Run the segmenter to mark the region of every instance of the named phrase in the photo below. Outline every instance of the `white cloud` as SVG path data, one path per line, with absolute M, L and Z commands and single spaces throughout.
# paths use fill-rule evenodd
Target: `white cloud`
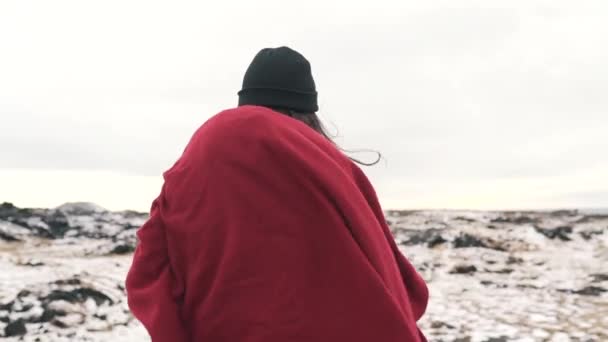
M 595 183 L 577 186 L 576 176 L 589 172 L 607 175 L 608 123 L 608 46 L 603 42 L 608 34 L 608 4 L 604 1 L 365 1 L 311 1 L 288 4 L 279 0 L 205 3 L 178 1 L 2 1 L 0 9 L 0 170 L 32 170 L 22 174 L 42 176 L 49 170 L 62 170 L 98 180 L 107 172 L 131 175 L 126 177 L 156 177 L 174 161 L 198 125 L 223 108 L 234 106 L 242 74 L 256 51 L 263 47 L 287 44 L 303 52 L 311 60 L 321 97 L 322 117 L 335 124 L 343 137 L 337 140 L 347 148 L 374 148 L 385 154 L 389 164 L 366 170 L 389 206 L 490 206 L 513 206 L 530 185 L 560 178 L 532 202 L 522 201 L 522 206 L 584 205 L 607 206 L 608 177 L 591 177 Z M 23 191 L 20 198 L 36 203 L 36 193 Z M 25 176 L 12 183 L 27 184 Z M 476 200 L 464 200 L 461 191 Z M 60 203 L 66 195 L 55 194 Z

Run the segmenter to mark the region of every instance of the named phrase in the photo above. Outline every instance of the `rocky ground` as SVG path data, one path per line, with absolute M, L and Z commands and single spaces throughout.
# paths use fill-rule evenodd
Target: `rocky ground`
M 432 295 L 427 314 L 420 325 L 432 341 L 608 341 L 608 215 L 585 215 L 575 211 L 540 212 L 389 212 L 388 219 L 405 255 L 413 261 L 428 282 Z
M 608 215 L 569 211 L 539 212 L 410 211 L 388 211 L 387 219 L 403 252 L 418 268 L 430 285 L 431 297 L 427 313 L 420 324 L 430 341 L 490 342 L 513 341 L 608 341 Z M 68 204 L 55 209 L 19 209 L 5 202 L 0 207 L 0 338 L 9 341 L 148 341 L 147 334 L 128 312 L 123 283 L 135 242 L 135 230 L 146 220 L 146 215 L 134 212 L 110 212 L 88 203 Z

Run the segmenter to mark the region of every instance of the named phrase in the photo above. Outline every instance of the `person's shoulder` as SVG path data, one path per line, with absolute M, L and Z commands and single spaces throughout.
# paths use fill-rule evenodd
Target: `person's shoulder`
M 187 150 L 194 150 L 207 149 L 216 151 L 220 151 L 239 148 L 246 149 L 261 143 L 281 140 L 294 135 L 289 133 L 294 127 L 293 119 L 275 112 L 268 108 L 256 106 L 241 106 L 241 107 L 226 109 L 214 115 L 202 124 L 194 133 L 188 145 Z
M 212 124 L 216 126 L 229 125 L 241 125 L 261 123 L 269 123 L 280 124 L 282 120 L 281 115 L 268 108 L 257 106 L 248 105 L 227 109 L 220 112 L 209 119 L 205 124 Z
M 268 108 L 259 106 L 246 105 L 239 107 L 225 110 L 211 117 L 199 130 L 197 134 L 208 136 L 210 138 L 219 137 L 233 141 L 239 141 L 244 142 L 253 140 L 261 142 L 277 142 L 277 140 L 289 140 L 293 141 L 302 139 L 315 140 L 318 134 L 304 123 Z
M 255 106 L 242 106 L 225 110 L 215 115 L 205 122 L 194 135 L 191 141 L 189 150 L 197 155 L 212 155 L 223 159 L 222 155 L 238 155 L 243 152 L 250 153 L 290 154 L 294 157 L 320 153 L 331 159 L 344 169 L 349 169 L 355 165 L 328 139 L 304 123 L 298 120 L 265 107 Z

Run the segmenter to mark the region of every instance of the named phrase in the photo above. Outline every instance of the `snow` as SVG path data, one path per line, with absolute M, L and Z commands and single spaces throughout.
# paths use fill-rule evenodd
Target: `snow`
M 414 263 L 429 285 L 431 297 L 427 311 L 419 324 L 430 341 L 464 341 L 477 342 L 500 341 L 608 341 L 608 290 L 608 257 L 608 216 L 587 216 L 583 213 L 443 211 L 388 212 L 387 219 L 403 253 Z M 117 246 L 134 246 L 136 228 L 145 222 L 146 215 L 132 212 L 109 212 L 92 204 L 77 203 L 50 210 L 43 209 L 26 211 L 28 216 L 16 217 L 18 211 L 9 208 L 6 213 L 0 212 L 0 232 L 19 241 L 0 240 L 0 338 L 4 341 L 149 341 L 146 331 L 129 313 L 124 288 L 124 280 L 131 261 L 131 254 L 114 254 Z M 20 319 L 26 320 L 27 334 L 21 337 L 3 336 L 6 325 Z M 63 235 L 48 236 L 41 230 L 50 231 L 57 218 L 57 211 L 63 213 L 70 229 Z M 535 228 L 550 229 L 571 226 L 571 233 L 551 239 Z M 61 312 L 61 316 L 47 317 L 40 322 L 32 323 L 44 315 L 46 309 Z M 475 270 L 467 274 L 455 272 L 456 265 Z M 442 237 L 429 246 L 430 240 Z M 481 243 L 486 247 L 470 247 Z
M 49 226 L 39 217 L 29 217 L 26 222 L 28 227 L 36 227 L 47 230 L 49 229 Z
M 11 236 L 17 239 L 22 239 L 26 236 L 30 234 L 30 230 L 27 229 L 19 225 L 14 224 L 6 221 L 0 220 L 0 234 L 6 234 L 7 236 Z

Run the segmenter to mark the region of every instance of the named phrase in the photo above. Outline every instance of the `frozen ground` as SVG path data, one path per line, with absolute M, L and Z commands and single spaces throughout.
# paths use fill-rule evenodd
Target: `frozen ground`
M 608 215 L 575 211 L 539 212 L 393 211 L 387 213 L 387 218 L 404 254 L 416 265 L 430 285 L 431 297 L 427 313 L 420 324 L 430 341 L 490 342 L 513 341 L 608 341 Z M 147 215 L 133 212 L 112 213 L 91 204 L 81 203 L 66 205 L 52 210 L 16 208 L 9 204 L 0 204 L 0 339 L 10 341 L 148 341 L 147 334 L 130 315 L 126 306 L 123 280 L 130 264 L 135 232 Z

